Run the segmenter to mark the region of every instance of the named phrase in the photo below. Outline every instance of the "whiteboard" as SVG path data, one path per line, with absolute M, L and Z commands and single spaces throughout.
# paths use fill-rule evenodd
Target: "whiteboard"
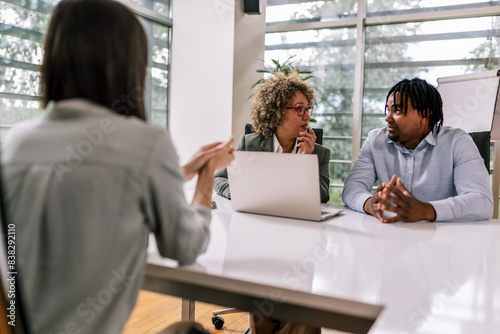
M 492 131 L 494 115 L 499 93 L 499 70 L 487 71 L 463 75 L 444 77 L 438 79 L 438 90 L 440 93 L 443 101 L 444 125 L 464 129 L 467 133 L 475 132 Z

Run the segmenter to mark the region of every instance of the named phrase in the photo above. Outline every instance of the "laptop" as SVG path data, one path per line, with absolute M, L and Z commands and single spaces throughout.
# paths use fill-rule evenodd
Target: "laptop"
M 288 154 L 264 152 L 235 151 L 235 159 L 228 168 L 228 174 L 232 206 L 234 210 L 238 211 L 293 218 L 317 221 L 325 220 L 339 214 L 342 210 L 334 209 L 321 204 L 318 159 L 315 154 Z

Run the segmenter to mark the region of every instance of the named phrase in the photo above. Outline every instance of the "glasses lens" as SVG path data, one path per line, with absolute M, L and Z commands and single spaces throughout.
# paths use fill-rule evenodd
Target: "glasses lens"
M 297 111 L 299 116 L 303 116 L 306 110 L 306 108 L 301 106 L 300 106 L 296 108 Z

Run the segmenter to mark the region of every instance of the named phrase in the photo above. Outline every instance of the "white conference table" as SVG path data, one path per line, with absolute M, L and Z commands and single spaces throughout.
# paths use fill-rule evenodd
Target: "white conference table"
M 315 222 L 236 212 L 232 210 L 230 200 L 214 195 L 218 208 L 212 211 L 211 238 L 207 252 L 201 255 L 194 265 L 178 266 L 176 261 L 160 258 L 152 242 L 149 250 L 144 289 L 255 312 L 263 315 L 297 321 L 350 332 L 387 334 L 392 333 L 500 333 L 500 220 L 452 223 L 431 223 L 427 222 L 384 224 L 370 216 L 352 211 L 344 207 L 341 215 L 323 222 Z M 184 303 L 185 311 L 193 311 L 193 304 Z

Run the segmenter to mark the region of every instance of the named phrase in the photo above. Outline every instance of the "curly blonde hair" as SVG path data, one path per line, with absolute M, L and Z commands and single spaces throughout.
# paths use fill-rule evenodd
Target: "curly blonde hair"
M 286 76 L 281 73 L 276 73 L 257 87 L 255 95 L 256 96 L 251 108 L 251 119 L 255 131 L 262 134 L 266 138 L 273 134 L 280 123 L 285 112 L 285 108 L 288 102 L 294 98 L 296 92 L 300 92 L 304 94 L 307 99 L 309 106 L 314 106 L 316 97 L 314 88 L 310 85 L 301 80 L 297 72 L 293 71 L 290 75 Z

